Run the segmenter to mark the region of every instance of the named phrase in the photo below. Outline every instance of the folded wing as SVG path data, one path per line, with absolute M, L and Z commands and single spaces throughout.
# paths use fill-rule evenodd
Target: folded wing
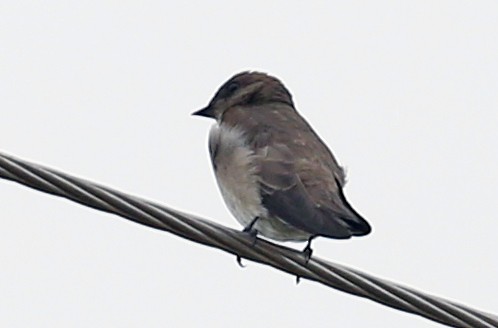
M 368 234 L 371 229 L 367 222 L 350 206 L 343 193 L 341 183 L 331 169 L 312 156 L 306 157 L 296 156 L 284 143 L 273 143 L 256 150 L 259 172 L 262 202 L 271 215 L 275 216 L 295 227 L 315 235 L 341 239 Z

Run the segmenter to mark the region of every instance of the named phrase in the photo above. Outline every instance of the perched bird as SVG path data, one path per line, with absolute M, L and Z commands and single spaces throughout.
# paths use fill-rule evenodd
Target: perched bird
M 290 93 L 277 78 L 258 72 L 243 72 L 234 76 L 221 86 L 207 106 L 192 114 L 215 119 L 209 135 L 209 149 L 214 170 L 221 193 L 230 211 L 244 227 L 244 231 L 255 237 L 258 233 L 265 237 L 279 241 L 308 241 L 304 251 L 307 261 L 312 256 L 311 241 L 318 236 L 340 239 L 366 235 L 371 231 L 370 225 L 353 209 L 344 196 L 345 173 L 325 144 L 296 110 Z

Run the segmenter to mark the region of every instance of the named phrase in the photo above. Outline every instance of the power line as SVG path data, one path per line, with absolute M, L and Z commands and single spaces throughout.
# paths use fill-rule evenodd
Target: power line
M 426 294 L 370 275 L 344 266 L 314 257 L 306 264 L 301 252 L 260 239 L 253 246 L 253 240 L 241 232 L 189 214 L 133 196 L 54 170 L 0 153 L 0 178 L 11 180 L 41 191 L 69 199 L 84 205 L 103 211 L 115 214 L 135 222 L 171 233 L 205 245 L 218 248 L 250 260 L 268 265 L 296 276 L 315 281 L 344 292 L 367 298 L 395 309 L 420 315 L 434 321 L 451 326 L 476 328 L 481 327 L 498 327 L 498 316 L 480 311 L 437 297 Z

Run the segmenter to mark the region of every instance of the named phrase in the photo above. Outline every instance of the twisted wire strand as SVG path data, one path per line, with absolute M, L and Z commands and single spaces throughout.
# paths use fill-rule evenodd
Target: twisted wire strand
M 65 198 L 96 209 L 117 215 L 152 228 L 163 230 L 205 245 L 218 248 L 235 255 L 273 267 L 296 276 L 318 282 L 341 291 L 363 297 L 399 310 L 419 315 L 439 323 L 455 327 L 498 327 L 498 316 L 484 312 L 381 279 L 348 267 L 313 257 L 306 264 L 302 254 L 298 251 L 260 239 L 253 246 L 253 241 L 245 234 L 193 215 L 185 213 L 78 178 L 0 153 L 0 177 L 22 184 L 41 191 Z

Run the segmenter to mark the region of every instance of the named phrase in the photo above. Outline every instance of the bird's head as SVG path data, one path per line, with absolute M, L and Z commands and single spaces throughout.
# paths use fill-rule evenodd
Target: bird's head
M 225 112 L 233 107 L 240 106 L 250 107 L 267 103 L 278 102 L 285 103 L 293 107 L 293 103 L 292 98 L 289 92 L 281 82 L 276 78 L 260 72 L 243 72 L 235 75 L 221 86 L 207 106 L 191 114 L 194 115 L 203 116 L 215 119 L 219 121 Z

